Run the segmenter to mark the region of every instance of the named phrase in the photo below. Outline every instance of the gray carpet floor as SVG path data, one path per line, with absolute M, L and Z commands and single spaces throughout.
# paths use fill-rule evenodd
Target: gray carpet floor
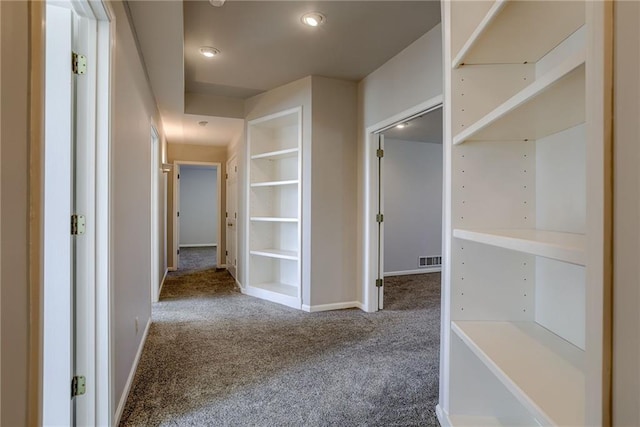
M 439 273 L 386 278 L 385 310 L 370 314 L 354 309 L 315 313 L 306 313 L 243 295 L 238 290 L 229 274 L 209 266 L 194 265 L 169 275 L 165 283 L 160 300 L 153 308 L 153 322 L 121 421 L 120 426 L 438 426 L 435 412 L 438 396 L 438 374 L 440 307 L 440 277 Z

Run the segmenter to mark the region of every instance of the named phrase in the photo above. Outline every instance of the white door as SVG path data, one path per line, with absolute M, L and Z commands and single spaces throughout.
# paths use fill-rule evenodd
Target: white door
M 384 212 L 384 189 L 383 180 L 384 164 L 383 160 L 384 146 L 384 134 L 380 133 L 378 136 L 378 145 L 377 149 L 379 154 L 377 155 L 378 161 L 378 197 L 377 202 L 378 212 L 376 216 L 378 245 L 377 250 L 377 263 L 378 267 L 376 284 L 378 299 L 378 310 L 382 310 L 384 307 L 384 226 L 383 218 Z
M 228 160 L 226 166 L 227 173 L 226 186 L 226 262 L 227 268 L 231 275 L 236 279 L 237 259 L 237 238 L 238 194 L 238 176 L 237 159 L 235 156 Z
M 150 213 L 151 259 L 151 302 L 157 302 L 159 298 L 160 277 L 159 266 L 159 258 L 160 254 L 159 247 L 159 225 L 158 184 L 161 172 L 160 165 L 160 145 L 159 136 L 157 131 L 152 125 L 151 130 L 151 161 L 150 165 L 151 207 Z
M 55 5 L 47 4 L 46 11 L 45 143 L 44 158 L 45 167 L 44 234 L 43 357 L 43 425 L 72 425 L 72 399 L 70 391 L 73 368 L 73 329 L 72 325 L 73 271 L 72 247 L 74 238 L 70 234 L 69 225 L 73 207 L 72 193 L 73 102 L 74 80 L 70 66 L 72 38 L 73 13 L 69 5 Z
M 173 245 L 175 260 L 175 264 L 174 266 L 176 270 L 180 268 L 179 258 L 180 258 L 180 212 L 179 213 L 180 205 L 180 166 L 178 163 L 174 163 L 173 171 L 174 175 L 174 222 L 173 220 L 174 228 L 174 234 Z

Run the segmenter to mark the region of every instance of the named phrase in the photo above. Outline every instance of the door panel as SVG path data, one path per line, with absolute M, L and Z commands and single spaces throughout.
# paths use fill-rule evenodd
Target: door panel
M 174 234 L 173 247 L 175 259 L 175 268 L 178 269 L 180 268 L 180 253 L 179 249 L 180 235 L 180 220 L 179 216 L 180 198 L 180 166 L 178 163 L 174 163 L 173 171 L 174 175 Z
M 237 159 L 234 157 L 227 162 L 226 168 L 227 172 L 226 189 L 226 205 L 227 209 L 226 228 L 226 262 L 227 268 L 231 275 L 236 279 L 237 259 L 237 219 L 238 211 L 237 206 L 238 194 L 238 184 L 237 179 L 238 175 L 237 164 Z
M 46 29 L 45 125 L 44 220 L 44 272 L 43 365 L 43 425 L 72 425 L 72 401 L 70 391 L 73 359 L 72 344 L 72 281 L 73 277 L 72 240 L 70 233 L 70 220 L 72 212 L 72 154 L 73 120 L 72 116 L 73 82 L 70 64 L 72 44 L 72 11 L 68 8 L 47 4 L 46 9 L 47 24 Z

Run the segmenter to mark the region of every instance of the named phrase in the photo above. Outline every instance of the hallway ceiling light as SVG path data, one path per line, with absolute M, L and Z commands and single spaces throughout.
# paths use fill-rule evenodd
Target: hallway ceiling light
M 199 121 L 198 124 L 203 127 L 207 125 L 208 123 L 208 121 Z
M 301 17 L 301 21 L 307 26 L 316 27 L 327 21 L 325 15 L 319 12 L 308 12 Z
M 220 7 L 224 5 L 225 1 L 226 0 L 209 0 L 209 2 L 212 6 L 216 7 Z
M 199 52 L 204 56 L 208 58 L 211 58 L 221 53 L 220 52 L 219 50 L 213 47 L 203 46 L 204 47 L 200 47 Z
M 401 129 L 402 129 L 408 126 L 408 123 L 401 123 L 397 125 L 396 128 Z

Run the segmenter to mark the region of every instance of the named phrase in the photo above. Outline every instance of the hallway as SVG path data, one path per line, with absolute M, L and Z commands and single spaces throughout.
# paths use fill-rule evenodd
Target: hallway
M 439 273 L 388 278 L 385 298 L 386 310 L 370 315 L 356 309 L 316 313 L 304 313 L 241 294 L 226 271 L 196 267 L 173 273 L 167 278 L 160 300 L 153 308 L 153 321 L 120 426 L 197 425 L 277 426 L 378 425 L 412 426 L 438 425 L 434 411 L 438 396 L 438 373 L 440 302 L 440 277 Z

